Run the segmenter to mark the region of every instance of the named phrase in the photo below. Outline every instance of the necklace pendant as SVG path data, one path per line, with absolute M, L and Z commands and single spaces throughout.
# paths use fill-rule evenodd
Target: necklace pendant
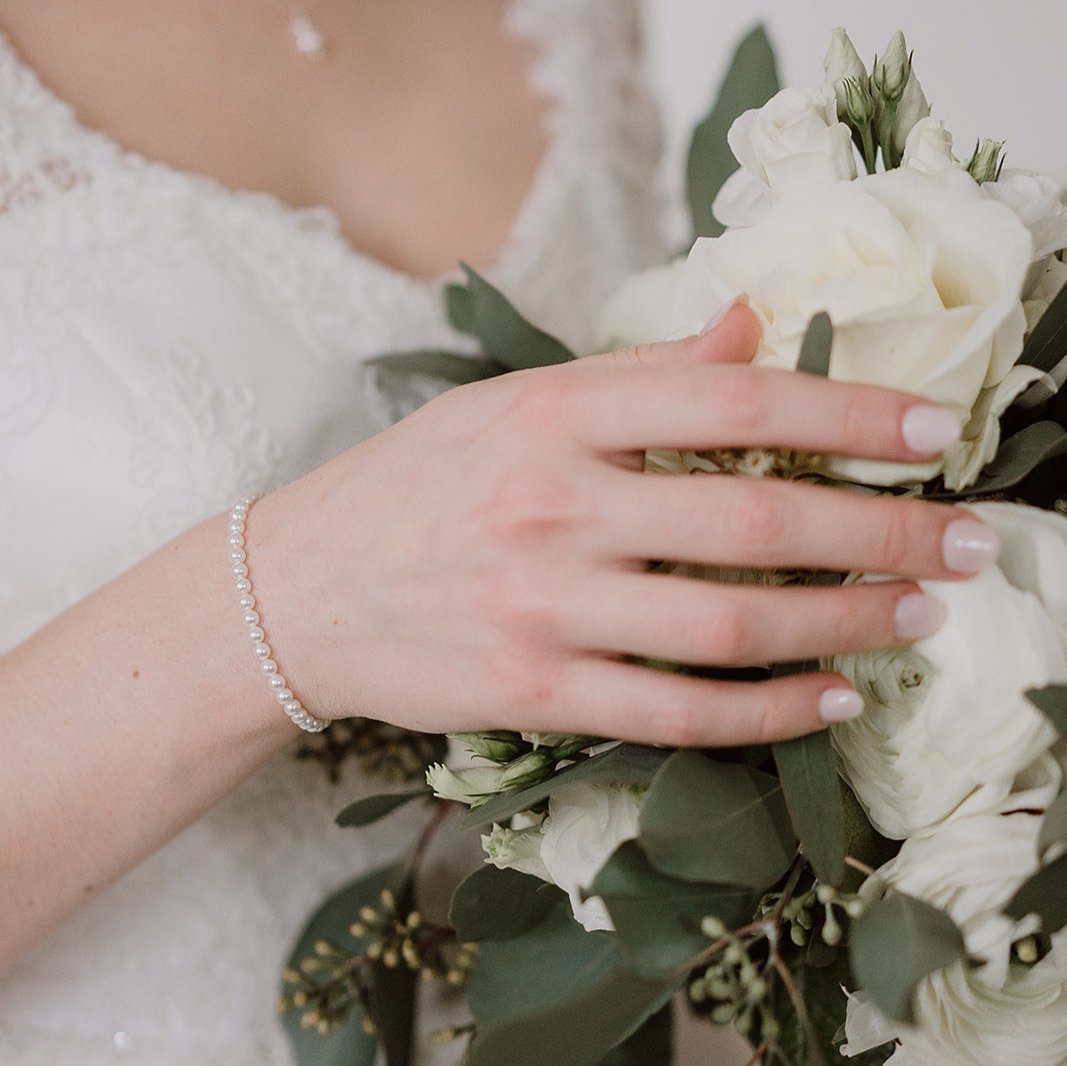
M 297 15 L 292 17 L 289 22 L 289 27 L 296 48 L 304 58 L 310 62 L 320 62 L 325 58 L 326 50 L 324 37 L 306 15 Z

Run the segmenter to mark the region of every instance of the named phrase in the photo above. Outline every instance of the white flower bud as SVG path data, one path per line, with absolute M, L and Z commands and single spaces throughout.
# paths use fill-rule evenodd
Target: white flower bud
M 910 75 L 911 63 L 903 33 L 897 30 L 882 56 L 876 59 L 871 78 L 873 88 L 886 103 L 895 103 L 901 100 Z
M 856 87 L 868 90 L 868 72 L 847 32 L 838 26 L 833 32 L 830 45 L 824 61 L 824 68 L 827 80 L 834 88 L 837 100 L 838 115 L 843 121 L 846 117 L 847 111 L 843 83 L 846 79 L 852 81 Z
M 907 137 L 904 147 L 901 163 L 901 168 L 914 170 L 922 174 L 932 175 L 947 169 L 962 169 L 962 164 L 953 153 L 953 139 L 941 121 L 925 116 L 913 126 Z
M 481 837 L 481 844 L 487 856 L 486 862 L 500 869 L 513 869 L 551 883 L 553 880 L 541 859 L 542 833 L 539 825 L 517 831 L 494 823 L 489 834 Z

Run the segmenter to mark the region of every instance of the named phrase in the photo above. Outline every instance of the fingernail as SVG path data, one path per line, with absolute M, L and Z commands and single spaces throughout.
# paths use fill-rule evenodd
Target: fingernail
M 747 293 L 741 293 L 725 304 L 720 309 L 704 326 L 701 330 L 699 335 L 703 336 L 715 329 L 733 308 L 738 305 L 743 305 L 748 306 L 749 302 L 749 297 Z
M 822 693 L 819 699 L 819 717 L 823 723 L 829 724 L 853 719 L 863 712 L 863 701 L 859 694 L 850 689 L 828 689 Z
M 917 405 L 912 407 L 905 413 L 902 423 L 902 436 L 909 449 L 918 454 L 934 454 L 941 453 L 960 439 L 961 431 L 960 421 L 955 414 L 943 408 L 929 405 Z
M 894 627 L 897 638 L 904 640 L 911 640 L 927 636 L 937 631 L 945 619 L 946 611 L 944 604 L 936 598 L 925 594 L 915 593 L 904 595 L 897 603 L 894 616 Z
M 972 573 L 982 570 L 996 561 L 1000 547 L 1000 540 L 995 531 L 983 523 L 974 520 L 962 519 L 950 523 L 945 530 L 942 549 L 944 562 L 947 568 L 962 573 Z

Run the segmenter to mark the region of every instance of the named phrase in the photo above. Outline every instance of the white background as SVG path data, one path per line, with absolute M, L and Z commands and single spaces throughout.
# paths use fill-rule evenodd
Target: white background
M 752 3 L 729 3 L 724 0 L 643 0 L 650 77 L 663 106 L 667 136 L 666 175 L 679 176 L 690 129 L 706 112 L 738 41 L 759 20 L 767 24 L 779 61 L 782 85 L 808 85 L 822 80 L 822 63 L 833 27 L 845 26 L 868 65 L 897 29 L 902 29 L 914 54 L 915 68 L 935 114 L 954 135 L 958 155 L 968 157 L 978 135 L 1006 141 L 1007 165 L 1049 171 L 1067 179 L 1067 0 L 877 0 L 758 0 Z

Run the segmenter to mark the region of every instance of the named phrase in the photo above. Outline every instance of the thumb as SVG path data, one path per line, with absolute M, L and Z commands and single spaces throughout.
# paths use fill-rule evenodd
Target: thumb
M 654 366 L 660 365 L 711 364 L 747 363 L 754 357 L 761 337 L 760 321 L 750 308 L 747 294 L 741 294 L 721 309 L 708 323 L 700 333 L 673 341 L 643 344 L 581 359 L 574 365 L 581 366 L 612 365 L 621 366 L 637 364 Z

